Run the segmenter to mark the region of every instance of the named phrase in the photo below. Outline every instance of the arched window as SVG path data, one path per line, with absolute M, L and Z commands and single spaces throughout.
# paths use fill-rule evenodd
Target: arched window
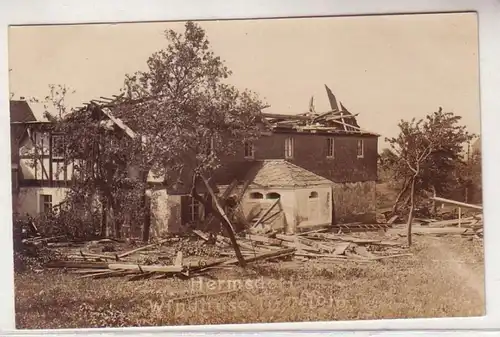
M 268 193 L 266 196 L 266 199 L 278 199 L 280 198 L 280 194 L 275 192 L 270 192 L 272 193 Z
M 250 198 L 253 199 L 263 199 L 263 197 L 264 197 L 262 193 L 258 192 L 254 192 L 250 194 Z
M 318 198 L 318 193 L 314 191 L 312 191 L 309 196 L 310 199 L 317 198 Z

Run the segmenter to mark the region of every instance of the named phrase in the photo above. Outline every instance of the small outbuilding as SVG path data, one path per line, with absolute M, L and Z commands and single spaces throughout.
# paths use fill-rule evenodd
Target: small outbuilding
M 285 228 L 286 232 L 291 233 L 296 232 L 298 227 L 311 227 L 332 224 L 333 214 L 332 189 L 333 182 L 285 160 L 264 160 L 251 163 L 252 167 L 246 175 L 250 181 L 241 202 L 243 213 L 247 219 L 253 219 L 255 223 L 260 220 L 263 227 L 280 228 Z

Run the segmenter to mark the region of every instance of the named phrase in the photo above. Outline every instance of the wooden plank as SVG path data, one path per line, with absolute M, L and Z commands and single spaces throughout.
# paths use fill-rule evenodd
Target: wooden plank
M 302 237 L 296 236 L 295 238 L 296 242 L 310 247 L 318 251 L 319 252 L 325 251 L 327 252 L 331 252 L 335 251 L 336 248 L 333 246 L 331 246 L 322 242 L 314 241 L 314 240 Z
M 52 133 L 50 132 L 48 133 L 49 141 L 49 182 L 49 186 L 53 187 L 52 186 L 53 180 L 53 148 L 52 150 L 53 144 Z M 41 160 L 43 166 L 43 159 L 42 161 Z
M 278 198 L 259 218 L 255 224 L 254 223 L 253 228 L 255 228 L 260 225 L 262 221 L 270 212 L 280 201 L 280 198 Z
M 132 254 L 155 246 L 160 245 L 170 240 L 168 239 L 165 239 L 161 240 L 156 243 L 151 244 L 134 249 L 120 254 L 119 253 L 118 258 L 122 258 L 128 256 Z
M 334 252 L 332 253 L 335 255 L 343 255 L 349 247 L 352 244 L 349 242 L 343 242 L 339 244 L 338 244 Z
M 105 108 L 100 109 L 100 111 L 107 116 L 110 120 L 127 134 L 131 139 L 135 139 L 137 136 L 137 134 L 120 119 L 113 116 L 112 113 Z
M 47 269 L 48 268 L 72 268 L 93 269 L 108 269 L 108 264 L 104 262 L 88 262 L 66 261 L 51 261 L 46 264 Z
M 182 267 L 183 260 L 183 256 L 182 251 L 178 251 L 176 257 L 174 264 L 175 266 Z
M 298 256 L 316 258 L 337 258 L 341 259 L 346 257 L 345 256 L 332 254 L 324 254 L 310 253 L 302 251 L 296 251 L 294 255 Z
M 481 210 L 483 209 L 482 206 L 466 203 L 444 198 L 438 197 L 430 197 L 430 199 L 441 202 L 454 205 L 459 206 L 466 208 L 469 208 Z
M 473 222 L 476 221 L 473 217 L 468 217 L 466 218 L 462 218 L 459 222 L 459 219 L 454 219 L 435 221 L 431 223 L 430 222 L 430 227 L 440 227 L 451 226 L 458 225 L 460 221 L 462 225 L 468 224 Z
M 101 271 L 80 276 L 79 278 L 94 278 L 95 276 L 99 276 L 112 274 L 116 273 L 116 271 L 108 270 L 101 270 Z
M 86 257 L 92 258 L 96 258 L 110 260 L 114 260 L 118 261 L 119 259 L 119 257 L 115 255 L 115 256 L 106 255 L 83 252 L 81 249 L 80 251 L 80 255 L 85 258 Z
M 171 265 L 167 266 L 159 265 L 146 265 L 128 264 L 110 263 L 108 266 L 109 269 L 114 270 L 128 270 L 142 272 L 150 272 L 173 273 L 179 273 L 183 271 L 183 266 L 175 266 Z
M 364 257 L 369 258 L 371 259 L 376 257 L 376 256 L 367 250 L 366 247 L 356 245 L 354 248 L 354 250 L 356 253 L 357 254 Z
M 387 222 L 387 224 L 388 224 L 392 225 L 398 218 L 398 216 L 396 215 L 392 216 Z
M 293 255 L 296 250 L 295 248 L 287 248 L 287 249 L 259 254 L 255 256 L 245 258 L 245 263 L 249 263 L 261 260 L 264 260 L 272 258 L 283 257 Z M 238 263 L 238 259 L 234 258 L 230 259 L 222 259 L 211 262 L 197 268 L 194 266 L 193 270 L 203 271 L 208 268 L 220 265 L 229 265 Z
M 209 236 L 205 233 L 199 230 L 193 230 L 192 232 L 205 241 L 209 241 Z
M 434 234 L 438 235 L 457 234 L 462 234 L 467 231 L 467 229 L 461 228 L 448 227 L 442 228 L 417 227 L 413 227 L 412 229 L 412 233 L 421 234 Z M 399 228 L 397 229 L 390 229 L 388 230 L 388 234 L 400 235 L 401 236 L 406 236 L 406 229 L 404 228 Z

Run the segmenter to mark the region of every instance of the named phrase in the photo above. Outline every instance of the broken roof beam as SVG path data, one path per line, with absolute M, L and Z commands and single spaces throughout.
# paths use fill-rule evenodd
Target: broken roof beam
M 107 116 L 110 120 L 127 134 L 130 138 L 135 139 L 137 136 L 137 134 L 120 119 L 116 117 L 113 116 L 110 111 L 106 111 L 105 109 L 101 109 L 102 113 Z
M 294 115 L 278 114 L 266 113 L 262 113 L 262 116 L 266 118 L 275 119 L 294 120 L 307 120 L 307 121 L 311 119 L 312 118 L 308 116 Z
M 347 126 L 345 127 L 350 127 L 356 131 L 358 131 L 362 133 L 366 133 L 375 135 L 379 136 L 380 135 L 373 132 L 369 131 L 368 131 L 352 125 L 350 124 L 344 123 L 340 121 L 336 120 L 332 120 L 332 122 L 342 125 Z M 345 130 L 348 131 L 350 130 Z

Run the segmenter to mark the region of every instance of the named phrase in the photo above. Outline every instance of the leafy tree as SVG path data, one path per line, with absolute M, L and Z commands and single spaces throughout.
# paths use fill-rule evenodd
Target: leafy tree
M 408 244 L 411 245 L 411 226 L 415 205 L 416 195 L 431 190 L 434 195 L 444 192 L 456 179 L 455 170 L 462 161 L 462 151 L 464 143 L 469 141 L 473 137 L 467 132 L 465 127 L 458 124 L 461 118 L 449 112 L 443 112 L 441 108 L 437 112 L 427 115 L 425 119 L 420 120 L 402 121 L 398 124 L 400 131 L 399 136 L 387 139 L 392 150 L 391 160 L 387 162 L 392 169 L 395 178 L 404 181 L 400 196 L 407 194 L 410 206 L 408 218 Z
M 244 142 L 256 139 L 261 134 L 257 123 L 263 104 L 253 92 L 246 90 L 240 91 L 224 81 L 232 74 L 224 63 L 210 48 L 210 44 L 203 29 L 193 22 L 186 22 L 184 35 L 168 29 L 165 34 L 168 44 L 165 48 L 153 54 L 147 61 L 148 69 L 126 77 L 123 98 L 114 110 L 115 114 L 124 120 L 142 135 L 142 156 L 136 158 L 136 164 L 141 169 L 143 180 L 150 170 L 158 176 L 165 177 L 166 182 L 174 187 L 184 183 L 194 182 L 197 175 L 202 173 L 208 176 L 220 166 L 222 160 L 233 154 Z M 204 204 L 209 210 L 212 205 Z M 145 228 L 145 238 L 149 229 Z
M 59 113 L 48 116 L 57 122 L 57 131 L 65 135 L 66 160 L 75 162 L 75 173 L 70 195 L 73 205 L 84 204 L 85 200 L 98 200 L 102 207 L 115 215 L 115 231 L 118 235 L 125 216 L 130 218 L 133 208 L 138 209 L 135 214 L 146 213 L 147 205 L 146 199 L 147 177 L 150 170 L 158 177 L 165 177 L 166 182 L 174 187 L 180 184 L 194 182 L 201 175 L 209 177 L 220 165 L 223 160 L 234 153 L 244 142 L 253 140 L 260 136 L 260 129 L 257 124 L 263 104 L 253 92 L 246 90 L 240 91 L 224 81 L 232 74 L 220 58 L 214 55 L 203 29 L 192 22 L 186 22 L 184 35 L 168 29 L 165 33 L 168 45 L 147 59 L 148 70 L 126 76 L 123 92 L 109 107 L 114 115 L 120 118 L 140 136 L 133 140 L 98 118 L 95 104 L 70 112 L 64 110 L 67 91 L 53 89 L 47 99 L 54 105 Z M 143 240 L 148 241 L 150 229 L 148 221 L 144 221 Z M 133 179 L 130 175 L 130 167 L 138 168 L 139 179 Z M 208 210 L 212 209 L 211 205 L 201 198 Z M 89 205 L 91 209 L 97 206 Z

